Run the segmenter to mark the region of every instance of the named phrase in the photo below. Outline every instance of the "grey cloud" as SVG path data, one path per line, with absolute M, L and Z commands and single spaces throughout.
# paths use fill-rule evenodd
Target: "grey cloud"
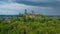
M 0 1 L 11 2 L 15 2 L 19 4 L 24 4 L 34 6 L 39 6 L 39 8 L 38 7 L 39 10 L 35 9 L 37 10 L 35 11 L 40 11 L 37 13 L 43 12 L 41 13 L 46 14 L 50 15 L 48 14 L 52 15 L 53 14 L 60 15 L 60 0 L 2 0 Z M 39 9 L 40 7 L 52 7 L 53 9 L 52 10 L 44 9 L 41 10 Z

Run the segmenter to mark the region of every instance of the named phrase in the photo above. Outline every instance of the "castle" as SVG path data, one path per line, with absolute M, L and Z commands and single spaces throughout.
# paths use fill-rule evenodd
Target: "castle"
M 31 17 L 35 17 L 36 16 L 33 10 L 32 9 L 32 13 L 30 14 L 28 14 L 26 9 L 25 8 L 25 13 L 24 14 L 20 14 L 19 12 L 19 17 L 22 17 L 23 15 Z

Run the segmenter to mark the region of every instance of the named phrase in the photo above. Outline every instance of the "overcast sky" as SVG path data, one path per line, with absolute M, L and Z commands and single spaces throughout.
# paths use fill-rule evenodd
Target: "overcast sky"
M 23 13 L 24 13 L 24 10 L 27 9 L 28 13 L 30 13 L 32 9 L 33 11 L 34 9 L 35 13 L 38 13 L 46 15 L 60 15 L 60 0 L 0 0 L 0 15 L 18 15 L 20 13 L 18 12 Z

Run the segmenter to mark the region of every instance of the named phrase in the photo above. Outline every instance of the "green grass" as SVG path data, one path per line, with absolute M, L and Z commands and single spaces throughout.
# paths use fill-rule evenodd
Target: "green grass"
M 60 20 L 56 19 L 58 18 L 51 17 L 53 18 L 45 17 L 38 17 L 40 18 L 36 17 L 31 17 L 33 18 L 27 17 L 20 17 L 18 18 L 14 18 L 10 19 L 10 22 L 9 22 L 5 20 L 0 20 L 0 34 L 60 34 Z

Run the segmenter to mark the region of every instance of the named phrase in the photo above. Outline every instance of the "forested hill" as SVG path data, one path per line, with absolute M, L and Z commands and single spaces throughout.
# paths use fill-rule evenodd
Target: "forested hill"
M 60 19 L 53 17 L 49 18 L 51 17 L 38 16 L 40 17 L 33 17 L 26 16 L 22 17 L 14 18 L 16 17 L 8 19 L 1 19 L 0 22 L 0 34 L 60 34 Z

